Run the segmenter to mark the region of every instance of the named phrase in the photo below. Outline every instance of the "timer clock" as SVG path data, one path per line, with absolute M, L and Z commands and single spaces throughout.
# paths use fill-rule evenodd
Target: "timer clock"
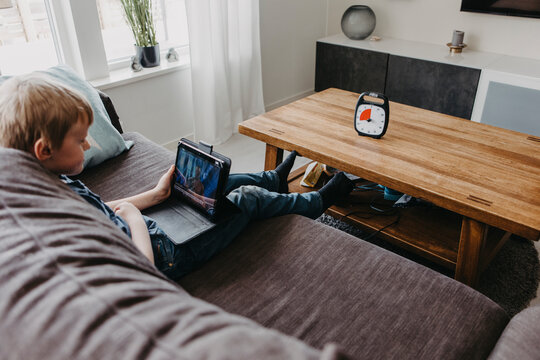
M 388 100 L 386 96 L 382 94 L 373 92 L 365 92 L 360 95 L 356 106 L 354 118 L 354 125 L 355 129 L 360 136 L 366 136 L 374 138 L 381 138 L 385 133 L 387 129 L 389 120 L 389 109 Z

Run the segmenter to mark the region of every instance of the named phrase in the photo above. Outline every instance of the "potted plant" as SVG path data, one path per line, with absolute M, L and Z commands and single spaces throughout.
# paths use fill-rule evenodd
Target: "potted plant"
M 120 0 L 124 11 L 125 18 L 132 31 L 135 40 L 136 56 L 140 64 L 144 67 L 150 67 L 159 66 L 160 62 L 160 57 L 159 44 L 156 40 L 156 34 L 152 11 L 152 0 Z

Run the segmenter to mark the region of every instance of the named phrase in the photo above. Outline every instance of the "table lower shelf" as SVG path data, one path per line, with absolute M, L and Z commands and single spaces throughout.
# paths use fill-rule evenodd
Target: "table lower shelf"
M 397 208 L 390 214 L 379 214 L 369 205 L 373 205 L 390 209 L 393 202 L 383 200 L 382 192 L 372 191 L 354 191 L 347 199 L 331 207 L 326 212 L 335 218 L 356 226 L 365 231 L 379 232 L 377 237 L 393 244 L 451 270 L 455 272 L 458 253 L 462 220 L 463 216 L 430 204 L 406 208 Z M 484 255 L 490 254 L 479 268 L 483 270 L 498 250 L 503 231 L 493 228 L 488 233 Z M 315 189 L 302 186 L 300 182 L 307 165 L 291 173 L 289 177 L 289 191 L 304 193 Z

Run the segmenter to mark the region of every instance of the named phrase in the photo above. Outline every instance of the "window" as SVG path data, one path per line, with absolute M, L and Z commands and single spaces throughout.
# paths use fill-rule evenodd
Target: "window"
M 133 36 L 123 16 L 120 0 L 0 0 L 0 71 L 8 76 L 46 68 L 64 62 L 74 68 L 89 80 L 108 76 L 112 64 L 127 66 L 129 58 L 135 54 Z M 171 47 L 182 47 L 188 45 L 187 20 L 185 10 L 185 0 L 153 0 L 154 14 L 157 37 L 162 52 L 166 52 Z
M 35 70 L 42 69 L 55 65 L 59 62 L 55 33 L 52 31 L 53 27 L 51 20 L 49 4 L 44 0 L 0 0 L 0 70 L 4 74 L 19 74 Z
M 119 0 L 97 0 L 98 9 L 100 20 L 103 40 L 108 61 L 112 62 L 128 58 L 134 55 L 133 36 L 130 29 L 124 19 L 123 10 Z M 153 14 L 156 27 L 156 36 L 160 44 L 160 49 L 164 51 L 171 47 L 178 47 L 188 45 L 187 25 L 184 0 L 154 0 L 153 5 Z

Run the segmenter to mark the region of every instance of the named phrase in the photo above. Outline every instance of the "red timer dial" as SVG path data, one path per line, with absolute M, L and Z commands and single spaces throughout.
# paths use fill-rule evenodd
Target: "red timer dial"
M 388 101 L 384 95 L 377 93 L 364 93 L 360 95 L 356 108 L 355 115 L 355 121 L 354 126 L 359 135 L 367 136 L 375 138 L 379 138 L 383 136 L 387 129 L 389 112 Z M 375 99 L 373 101 L 364 99 L 365 95 Z

